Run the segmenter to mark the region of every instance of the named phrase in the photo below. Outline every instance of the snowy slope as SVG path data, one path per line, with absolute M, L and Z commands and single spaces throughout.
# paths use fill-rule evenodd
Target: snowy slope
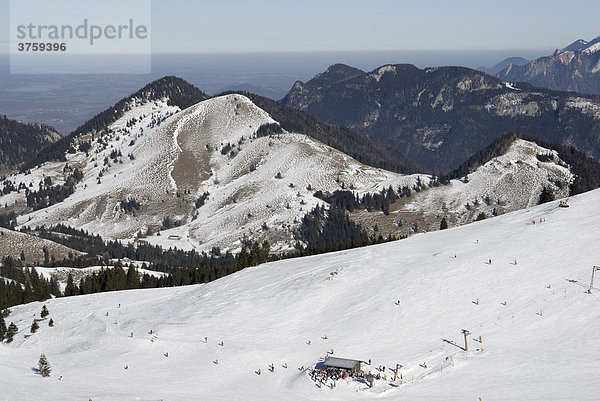
M 152 290 L 138 290 L 59 299 L 46 302 L 56 327 L 50 329 L 44 321 L 36 335 L 26 336 L 33 315 L 39 316 L 41 302 L 15 307 L 7 321 L 14 321 L 21 329 L 13 343 L 0 345 L 0 398 L 12 400 L 64 399 L 121 400 L 365 400 L 377 399 L 442 400 L 597 400 L 600 389 L 597 342 L 600 331 L 600 288 L 586 294 L 593 264 L 598 265 L 600 215 L 596 212 L 600 194 L 598 190 L 569 199 L 570 208 L 558 208 L 558 201 L 457 228 L 414 236 L 406 240 L 341 252 L 278 262 L 250 268 L 205 285 Z M 374 361 L 365 369 L 402 364 L 403 384 L 399 385 L 380 379 L 371 390 L 361 381 L 338 382 L 335 388 L 319 388 L 300 367 L 312 367 L 333 348 L 335 356 Z M 54 372 L 50 378 L 42 378 L 33 371 L 41 352 L 46 354 Z M 469 352 L 463 352 L 461 328 L 469 330 Z M 472 340 L 482 335 L 482 344 Z M 274 373 L 267 369 L 273 363 Z
M 305 214 L 322 201 L 312 196 L 316 190 L 331 191 L 339 188 L 341 180 L 361 193 L 378 191 L 387 186 L 412 185 L 418 176 L 405 176 L 362 165 L 353 159 L 304 135 L 286 133 L 268 137 L 259 137 L 255 134 L 261 125 L 277 123 L 267 114 L 242 95 L 229 95 L 203 101 L 181 112 L 175 107 L 167 106 L 167 100 L 135 104 L 99 138 L 99 134 L 80 137 L 79 142 L 94 139 L 89 155 L 79 152 L 67 156 L 69 167 L 83 170 L 84 178 L 77 186 L 76 192 L 63 202 L 19 217 L 19 223 L 33 227 L 63 223 L 112 239 L 132 240 L 140 232 L 162 230 L 162 222 L 167 217 L 180 223 L 180 227 L 163 231 L 146 239 L 149 243 L 182 249 L 208 250 L 216 246 L 222 249 L 239 249 L 244 241 L 269 240 L 275 249 L 290 248 L 294 229 Z M 28 174 L 20 174 L 10 178 L 18 187 L 20 183 L 36 190 L 40 181 L 49 176 L 54 184 L 64 182 L 64 163 L 47 163 Z M 120 208 L 120 201 L 135 199 L 141 204 L 140 210 L 128 214 Z M 0 202 L 24 203 L 25 193 L 0 196 Z M 193 203 L 205 192 L 211 193 L 205 204 L 197 210 Z
M 549 187 L 557 198 L 569 196 L 568 187 L 564 183 L 571 183 L 574 178 L 567 165 L 561 161 L 557 152 L 548 150 L 528 141 L 517 139 L 510 147 L 506 153 L 489 161 L 469 175 L 467 180 L 452 180 L 450 185 L 438 187 L 416 194 L 411 202 L 405 206 L 410 209 L 421 209 L 424 213 L 437 214 L 442 212 L 451 216 L 459 225 L 473 220 L 478 213 L 483 212 L 489 217 L 495 209 L 498 214 L 509 211 L 530 207 L 539 203 L 539 196 L 544 186 Z M 553 155 L 554 161 L 541 162 L 536 155 Z M 562 187 L 555 186 L 556 181 L 563 183 Z M 489 205 L 484 201 L 489 197 Z

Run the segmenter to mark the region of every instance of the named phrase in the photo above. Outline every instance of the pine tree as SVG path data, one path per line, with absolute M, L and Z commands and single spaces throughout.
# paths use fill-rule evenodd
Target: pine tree
M 4 318 L 1 313 L 0 316 L 0 342 L 2 342 L 7 331 L 6 323 L 5 322 Z
M 32 334 L 36 332 L 39 327 L 39 326 L 36 320 L 34 319 L 30 329 L 30 331 Z
M 69 273 L 67 277 L 67 281 L 66 286 L 64 292 L 64 296 L 71 296 L 76 295 L 80 292 L 79 291 L 77 287 L 74 283 L 71 273 Z
M 46 305 L 43 305 L 42 310 L 40 314 L 41 318 L 45 318 L 44 319 L 49 315 L 49 311 L 47 309 Z
M 485 213 L 484 212 L 480 212 L 476 218 L 476 222 L 477 221 L 485 220 L 487 217 Z
M 7 343 L 9 343 L 13 341 L 13 339 L 14 335 L 18 332 L 18 328 L 12 321 L 11 323 L 8 327 L 7 334 Z
M 42 377 L 46 377 L 50 376 L 51 370 L 49 363 L 45 355 L 46 354 L 41 354 L 38 363 L 38 371 L 41 373 Z
M 51 295 L 58 296 L 60 296 L 61 295 L 60 288 L 58 281 L 54 276 L 52 276 L 49 283 L 49 288 Z
M 128 268 L 128 269 L 126 277 L 126 284 L 128 289 L 132 289 L 139 288 L 140 284 L 140 278 L 138 273 L 133 264 L 130 264 Z
M 440 230 L 443 230 L 448 228 L 448 224 L 445 216 L 444 216 L 441 221 L 440 226 Z
M 539 204 L 541 204 L 549 202 L 554 200 L 555 198 L 553 193 L 551 189 L 545 186 L 544 186 L 540 195 L 539 202 Z
M 54 326 L 54 322 L 52 318 L 49 320 L 48 326 L 49 324 L 49 327 L 53 327 Z

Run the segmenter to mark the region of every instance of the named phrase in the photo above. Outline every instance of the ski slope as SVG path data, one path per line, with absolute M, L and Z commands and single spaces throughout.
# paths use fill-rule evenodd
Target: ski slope
M 449 230 L 416 235 L 405 240 L 341 252 L 282 261 L 250 268 L 205 285 L 149 290 L 134 290 L 45 301 L 56 326 L 51 329 L 44 321 L 36 334 L 28 336 L 33 316 L 39 317 L 42 302 L 15 307 L 6 324 L 13 321 L 21 328 L 13 343 L 0 345 L 0 399 L 13 400 L 369 400 L 598 400 L 600 392 L 600 350 L 600 288 L 587 295 L 592 265 L 599 265 L 600 190 L 570 198 L 570 208 L 558 208 L 558 201 Z M 373 388 L 356 381 L 339 381 L 335 388 L 318 387 L 301 367 L 312 367 L 333 348 L 335 356 L 373 361 L 367 370 L 385 365 L 387 380 L 377 380 Z M 51 377 L 43 378 L 33 370 L 41 353 L 45 353 L 53 369 Z M 403 385 L 391 383 L 389 368 L 402 363 Z M 469 352 L 464 352 L 461 329 L 469 330 Z M 482 336 L 481 344 L 472 339 Z

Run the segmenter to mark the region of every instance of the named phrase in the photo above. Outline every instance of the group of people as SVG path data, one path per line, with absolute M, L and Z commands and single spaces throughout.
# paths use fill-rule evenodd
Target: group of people
M 310 373 L 311 379 L 317 383 L 323 384 L 327 384 L 328 380 L 332 381 L 343 380 L 348 378 L 359 379 L 365 379 L 365 374 L 363 370 L 356 372 L 338 368 L 329 368 L 327 369 L 310 369 Z

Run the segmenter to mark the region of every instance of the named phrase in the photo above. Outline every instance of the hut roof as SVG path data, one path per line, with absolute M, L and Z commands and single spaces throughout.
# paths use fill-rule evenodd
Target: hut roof
M 357 364 L 361 362 L 362 361 L 357 360 L 349 359 L 334 357 L 328 357 L 323 363 L 326 367 L 330 367 L 348 369 L 353 369 Z

